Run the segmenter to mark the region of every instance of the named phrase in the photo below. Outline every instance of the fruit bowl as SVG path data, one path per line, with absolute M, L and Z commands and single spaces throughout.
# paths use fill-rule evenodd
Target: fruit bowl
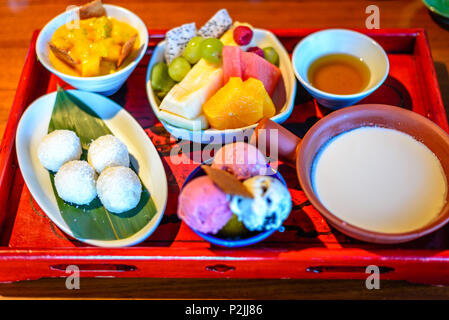
M 219 233 L 216 235 L 204 233 L 191 228 L 190 229 L 196 233 L 200 237 L 214 245 L 224 247 L 234 248 L 247 246 L 255 244 L 265 239 L 277 231 L 281 231 L 283 228 L 282 226 L 277 229 L 273 229 L 262 231 L 250 231 L 245 235 L 241 237 L 236 238 L 226 237 L 220 237 Z M 190 181 L 196 178 L 207 174 L 205 172 L 200 165 L 189 174 L 184 183 L 181 189 L 185 187 Z M 284 179 L 278 171 L 274 171 L 271 167 L 271 171 L 270 176 L 280 181 L 283 185 L 287 187 L 287 185 Z M 202 164 L 210 165 L 210 162 L 206 162 Z
M 237 129 L 217 130 L 212 128 L 194 131 L 176 126 L 168 123 L 160 118 L 159 113 L 159 101 L 152 88 L 150 78 L 152 69 L 155 64 L 164 60 L 165 41 L 161 41 L 155 48 L 148 66 L 146 77 L 146 84 L 147 96 L 153 111 L 168 132 L 176 138 L 192 141 L 196 143 L 211 144 L 222 144 L 231 142 L 242 139 L 246 136 L 250 136 L 257 124 Z M 294 99 L 296 92 L 296 82 L 291 62 L 288 53 L 284 47 L 273 33 L 267 30 L 254 28 L 254 39 L 256 44 L 261 47 L 271 46 L 278 52 L 280 60 L 280 67 L 282 78 L 281 84 L 276 90 L 280 91 L 279 96 L 285 96 L 279 99 L 280 102 L 276 103 L 273 97 L 277 111 L 275 115 L 270 119 L 277 123 L 283 123 L 290 115 L 294 106 Z M 282 82 L 285 89 L 285 95 L 282 91 Z

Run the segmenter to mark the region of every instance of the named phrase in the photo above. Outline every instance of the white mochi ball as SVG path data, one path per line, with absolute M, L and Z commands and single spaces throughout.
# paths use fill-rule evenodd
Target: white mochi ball
M 129 167 L 129 155 L 128 151 L 127 146 L 116 137 L 112 135 L 106 135 L 98 138 L 92 142 L 88 150 L 88 161 L 97 172 L 100 173 L 108 167 L 121 166 Z
M 80 139 L 75 132 L 68 130 L 56 130 L 44 136 L 38 147 L 38 157 L 41 163 L 45 168 L 54 172 L 58 171 L 63 164 L 72 160 L 78 160 L 80 157 L 82 152 Z
M 60 198 L 67 202 L 79 205 L 89 204 L 97 195 L 96 188 L 96 183 L 97 175 L 94 169 L 85 161 L 74 160 L 68 162 L 62 166 L 56 174 L 54 179 L 57 192 Z
M 100 175 L 97 181 L 97 193 L 104 207 L 109 211 L 116 213 L 121 213 L 132 209 L 136 207 L 140 200 L 142 189 L 141 183 L 135 172 L 127 167 L 119 166 L 117 167 L 110 167 L 104 170 Z

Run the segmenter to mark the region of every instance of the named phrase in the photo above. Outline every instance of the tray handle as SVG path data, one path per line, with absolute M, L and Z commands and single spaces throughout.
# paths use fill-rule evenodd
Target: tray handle
M 204 268 L 208 271 L 211 271 L 219 273 L 225 273 L 231 271 L 235 271 L 236 268 L 234 266 L 230 266 L 222 264 L 216 264 L 218 265 L 213 265 L 207 266 Z
M 367 266 L 310 266 L 306 268 L 307 273 L 308 272 L 320 274 L 325 273 L 361 273 L 365 274 Z M 391 267 L 383 266 L 379 266 L 379 270 L 380 274 L 390 273 L 395 271 L 395 269 Z
M 74 264 L 78 267 L 80 272 L 126 272 L 135 271 L 138 269 L 135 265 L 117 264 Z M 55 265 L 50 265 L 51 270 L 63 271 L 65 272 L 69 266 L 73 264 L 57 264 Z

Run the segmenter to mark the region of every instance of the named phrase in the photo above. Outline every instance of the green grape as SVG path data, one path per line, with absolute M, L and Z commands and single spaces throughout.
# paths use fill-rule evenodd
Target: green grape
M 225 238 L 232 238 L 241 237 L 248 233 L 248 231 L 242 222 L 238 220 L 237 216 L 234 213 L 231 218 L 223 228 L 219 231 L 218 235 Z
M 202 58 L 211 63 L 217 64 L 221 62 L 222 56 L 223 43 L 218 39 L 214 38 L 209 38 L 202 41 L 202 42 L 200 46 L 201 48 L 201 52 Z
M 267 47 L 263 49 L 265 59 L 274 65 L 279 66 L 279 56 L 278 54 L 273 47 Z
M 172 79 L 176 81 L 176 82 L 180 82 L 187 74 L 191 69 L 191 65 L 189 63 L 185 58 L 181 57 L 176 57 L 170 64 L 168 68 L 168 73 Z
M 166 95 L 167 95 L 168 91 L 157 91 L 156 94 L 157 97 L 162 101 Z
M 163 62 L 159 62 L 153 66 L 151 73 L 151 85 L 153 89 L 153 90 L 161 92 L 168 92 L 175 84 L 175 80 L 171 79 L 168 73 L 168 69 L 167 65 Z
M 194 64 L 198 62 L 201 58 L 201 53 L 200 46 L 204 39 L 200 36 L 196 36 L 189 41 L 185 49 L 184 48 L 183 56 L 190 64 Z

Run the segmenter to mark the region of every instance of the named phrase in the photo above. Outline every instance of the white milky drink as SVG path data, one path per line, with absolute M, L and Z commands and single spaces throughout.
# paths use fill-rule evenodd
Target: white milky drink
M 315 158 L 312 170 L 312 181 L 315 193 L 326 208 L 336 216 L 348 223 L 364 229 L 385 233 L 401 233 L 415 230 L 426 225 L 436 218 L 446 202 L 447 180 L 439 160 L 426 146 L 409 135 L 396 130 L 376 127 L 362 127 L 341 134 L 329 141 Z

